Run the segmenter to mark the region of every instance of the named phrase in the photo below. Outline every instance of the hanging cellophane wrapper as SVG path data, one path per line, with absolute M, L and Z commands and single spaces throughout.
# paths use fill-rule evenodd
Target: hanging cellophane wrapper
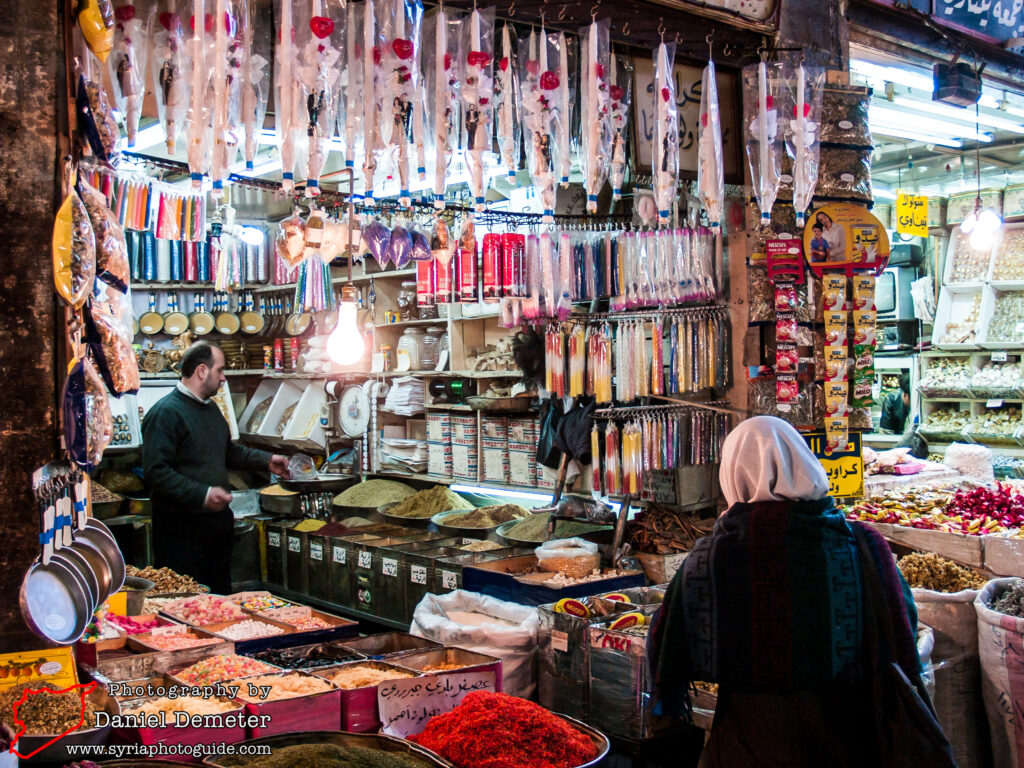
M 613 421 L 609 421 L 605 431 L 604 470 L 604 492 L 609 496 L 616 496 L 621 494 L 622 490 L 620 464 L 620 437 L 618 427 Z
M 79 7 L 77 18 L 83 36 L 90 51 L 102 62 L 106 62 L 114 43 L 114 32 L 115 20 L 111 0 L 83 0 Z
M 126 238 L 116 216 L 107 204 L 105 196 L 79 177 L 77 189 L 88 215 L 94 237 L 96 262 L 95 269 L 97 278 L 115 287 L 122 292 L 126 292 L 131 280 Z
M 214 103 L 213 93 L 214 55 L 214 10 L 217 0 L 185 0 L 184 5 L 187 9 L 186 44 L 188 75 L 191 83 L 189 105 L 186 113 L 187 159 L 194 189 L 201 188 L 203 178 L 211 170 Z
M 559 319 L 566 320 L 572 311 L 572 294 L 574 278 L 571 238 L 569 232 L 561 232 L 559 239 L 559 254 L 555 256 L 555 267 L 559 275 L 557 282 L 557 299 L 556 314 Z
M 556 45 L 558 53 L 558 70 L 559 82 L 557 102 L 556 135 L 558 149 L 557 154 L 560 184 L 564 188 L 568 188 L 572 159 L 572 131 L 574 98 L 575 94 L 574 82 L 576 70 L 575 53 L 575 38 L 567 38 L 563 32 L 558 32 L 556 38 Z
M 53 271 L 57 293 L 74 309 L 80 309 L 91 293 L 96 275 L 96 250 L 95 239 L 88 211 L 73 187 L 58 210 L 53 229 L 52 244 Z
M 721 231 L 724 201 L 724 169 L 720 112 L 718 103 L 717 84 L 714 62 L 710 60 L 703 72 L 700 114 L 698 125 L 698 193 L 701 204 L 707 214 L 712 231 L 717 234 Z
M 130 329 L 126 329 L 121 321 L 121 316 L 114 313 L 110 304 L 100 301 L 93 301 L 86 305 L 84 314 L 86 335 L 91 354 L 110 392 L 117 396 L 138 391 L 140 384 L 140 378 L 136 356 L 132 348 L 132 341 Z
M 641 442 L 640 427 L 635 421 L 623 426 L 622 439 L 622 494 L 634 496 L 638 495 L 640 487 Z
M 650 376 L 650 395 L 664 395 L 664 342 L 662 322 L 659 318 L 652 323 L 651 357 Z
M 213 86 L 212 149 L 210 173 L 213 184 L 213 199 L 220 199 L 223 195 L 223 185 L 238 149 L 240 118 L 241 80 L 239 76 L 242 62 L 241 48 L 237 43 L 239 9 L 236 0 L 206 0 L 208 12 L 212 10 L 215 21 L 213 35 L 212 62 L 208 60 L 207 65 L 212 66 Z
M 425 96 L 425 132 L 430 144 L 429 165 L 433 171 L 433 192 L 435 209 L 443 209 L 445 205 L 446 174 L 452 157 L 458 143 L 459 105 L 458 44 L 460 33 L 460 18 L 442 5 L 424 18 L 422 37 L 423 41 L 423 76 Z
M 600 428 L 595 421 L 591 431 L 591 489 L 592 497 L 596 500 L 600 499 L 602 489 L 601 450 L 602 437 Z
M 295 12 L 301 0 L 275 0 L 275 59 L 273 71 L 275 131 L 282 163 L 282 188 L 287 194 L 294 190 L 294 176 L 297 163 L 296 155 L 299 131 L 304 124 L 304 105 L 301 100 L 301 88 L 298 81 L 298 54 L 296 40 L 299 34 L 297 27 L 299 14 Z
M 693 278 L 696 289 L 696 300 L 703 302 L 714 301 L 717 297 L 713 266 L 715 245 L 713 234 L 709 228 L 701 226 L 695 232 L 695 240 L 692 250 Z
M 344 142 L 345 168 L 355 168 L 355 160 L 362 148 L 362 94 L 363 72 L 361 55 L 362 51 L 362 33 L 364 5 L 360 3 L 348 2 L 346 8 L 345 19 L 343 60 L 339 64 L 340 75 L 339 79 L 337 117 L 337 132 Z
M 504 23 L 501 30 L 495 77 L 496 118 L 498 141 L 502 164 L 506 169 L 508 179 L 513 182 L 517 171 L 520 152 L 518 70 L 516 56 L 516 42 L 514 34 L 509 24 Z
M 389 172 L 397 167 L 399 182 L 399 201 L 402 206 L 411 205 L 410 186 L 412 163 L 417 162 L 416 133 L 415 128 L 422 125 L 422 114 L 417 120 L 416 113 L 421 113 L 425 106 L 418 98 L 420 83 L 419 63 L 421 42 L 420 35 L 423 9 L 418 0 L 378 0 L 380 32 L 384 40 L 382 68 L 386 95 L 381 121 L 381 138 L 386 151 L 385 164 Z
M 487 155 L 491 153 L 491 142 L 493 115 L 494 87 L 492 68 L 494 56 L 494 8 L 473 10 L 461 26 L 459 53 L 459 65 L 460 95 L 463 106 L 463 147 L 470 176 L 469 185 L 476 209 L 481 212 L 484 208 L 484 173 Z
M 547 377 L 547 389 L 553 394 L 560 398 L 566 395 L 565 344 L 564 334 L 560 325 L 550 326 L 546 335 L 547 361 L 546 369 Z
M 102 84 L 102 75 L 99 62 L 90 52 L 85 52 L 81 60 L 76 60 L 75 68 L 77 75 L 76 107 L 78 111 L 77 128 L 86 141 L 86 149 L 99 159 L 112 163 L 117 154 L 120 131 Z
M 525 319 L 535 319 L 542 316 L 541 304 L 543 289 L 543 271 L 540 259 L 539 237 L 531 233 L 526 239 L 525 255 L 526 259 L 526 296 L 523 302 L 523 315 Z
M 581 85 L 582 129 L 581 154 L 584 178 L 584 186 L 587 192 L 587 211 L 593 213 L 597 212 L 597 196 L 607 177 L 612 145 L 612 129 L 609 80 L 610 70 L 609 22 L 605 20 L 599 22 L 595 21 L 581 30 L 582 81 Z
M 310 197 L 319 194 L 319 181 L 327 156 L 329 143 L 334 132 L 339 91 L 339 78 L 346 31 L 346 0 L 305 0 L 293 5 L 293 21 L 295 29 L 296 77 L 302 108 L 295 120 L 305 129 L 307 162 L 305 196 Z
M 299 268 L 295 296 L 295 306 L 309 312 L 331 311 L 335 307 L 334 294 L 331 288 L 329 265 L 318 258 L 311 258 L 304 261 Z
M 561 275 L 557 258 L 557 251 L 550 232 L 543 232 L 539 239 L 539 260 L 541 271 L 541 281 L 543 308 L 544 314 L 553 318 L 557 313 L 558 298 L 560 294 L 560 279 Z
M 548 34 L 541 28 L 540 33 L 532 29 L 529 36 L 519 41 L 519 53 L 520 101 L 522 106 L 524 137 L 526 144 L 527 165 L 533 185 L 539 190 L 545 223 L 554 223 L 556 172 L 554 156 L 555 145 L 554 120 L 556 113 L 556 99 L 560 81 L 557 73 L 549 68 L 549 59 L 557 62 L 557 52 L 549 48 Z
M 610 54 L 611 72 L 609 94 L 610 124 L 612 132 L 612 148 L 610 154 L 610 180 L 613 200 L 620 200 L 626 167 L 627 131 L 627 124 L 631 100 L 632 84 L 632 72 L 618 56 Z
M 213 267 L 215 289 L 220 292 L 229 292 L 242 287 L 243 263 L 243 244 L 237 239 L 222 232 L 219 236 L 212 236 L 209 245 Z
M 785 88 L 785 114 L 789 117 L 785 134 L 786 150 L 793 162 L 793 202 L 798 227 L 804 228 L 806 212 L 810 206 L 818 182 L 822 92 L 825 78 L 824 69 L 803 66 L 802 57 L 788 57 L 782 63 L 782 78 Z
M 659 221 L 665 223 L 671 218 L 679 172 L 678 115 L 673 69 L 675 54 L 675 45 L 661 42 L 656 50 L 654 58 L 655 137 L 652 155 L 655 203 L 657 204 Z
M 146 28 L 155 5 L 151 0 L 118 0 L 114 5 L 115 22 L 112 55 L 107 58 L 111 88 L 116 106 L 123 119 L 129 147 L 134 146 L 142 110 L 146 84 L 146 59 L 148 52 L 146 41 Z
M 305 223 L 298 213 L 294 213 L 280 222 L 276 241 L 276 245 L 279 257 L 290 266 L 294 267 L 301 263 L 305 257 Z
M 364 155 L 363 170 L 366 199 L 373 200 L 375 177 L 382 158 L 384 149 L 381 134 L 381 119 L 392 112 L 384 106 L 391 104 L 387 97 L 383 69 L 383 59 L 386 42 L 380 32 L 378 21 L 378 3 L 388 0 L 365 0 L 362 16 L 361 49 L 363 80 L 362 105 L 364 140 Z
M 582 396 L 585 391 L 586 349 L 586 339 L 584 326 L 575 324 L 569 336 L 569 384 L 568 393 L 570 397 Z
M 778 109 L 780 104 L 781 64 L 762 62 L 743 68 L 743 97 L 746 153 L 755 197 L 761 214 L 760 219 L 762 226 L 767 226 L 771 219 L 771 212 L 777 196 L 780 181 L 782 146 L 780 139 Z
M 240 99 L 240 111 L 244 134 L 244 156 L 246 170 L 253 170 L 265 118 L 269 91 L 269 40 L 264 36 L 256 36 L 257 9 L 255 0 L 241 0 L 238 13 L 241 63 L 239 75 Z
M 72 359 L 64 385 L 62 396 L 61 416 L 65 446 L 71 460 L 89 472 L 101 462 L 105 448 L 109 445 L 113 432 L 113 422 L 105 385 L 89 358 Z
M 164 128 L 166 147 L 169 154 L 176 153 L 176 140 L 184 128 L 185 114 L 190 101 L 191 79 L 186 57 L 187 21 L 191 14 L 187 10 L 183 16 L 178 11 L 175 0 L 158 0 L 157 10 L 152 16 L 149 23 L 150 63 L 159 120 Z

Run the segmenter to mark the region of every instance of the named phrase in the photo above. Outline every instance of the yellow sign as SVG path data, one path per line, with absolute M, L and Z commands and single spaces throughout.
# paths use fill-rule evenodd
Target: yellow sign
M 45 681 L 53 684 L 58 688 L 66 688 L 77 683 L 76 669 L 71 647 L 59 647 L 31 651 L 0 654 L 0 691 L 9 686 L 30 681 Z
M 928 199 L 924 196 L 916 196 L 903 193 L 899 193 L 897 199 L 897 210 L 896 231 L 901 234 L 923 237 L 928 237 Z
M 827 437 L 825 432 L 811 432 L 803 435 L 811 450 L 819 460 L 829 477 L 830 495 L 834 497 L 849 498 L 862 497 L 864 493 L 864 469 L 861 446 L 861 435 L 852 431 L 849 436 L 849 443 L 844 451 L 827 452 Z

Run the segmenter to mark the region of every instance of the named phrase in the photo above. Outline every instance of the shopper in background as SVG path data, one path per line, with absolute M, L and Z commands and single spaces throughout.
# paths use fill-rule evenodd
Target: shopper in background
M 287 477 L 289 473 L 287 457 L 244 447 L 231 441 L 229 426 L 216 403 L 211 400 L 225 380 L 225 357 L 218 347 L 202 342 L 191 346 L 182 358 L 181 369 L 182 377 L 175 389 L 154 405 L 142 422 L 144 479 L 150 487 L 153 510 L 153 543 L 155 564 L 190 576 L 210 587 L 214 593 L 225 594 L 231 592 L 231 561 L 234 519 L 229 506 L 232 500 L 227 473 L 228 468 L 269 471 Z
M 885 396 L 883 400 L 880 424 L 880 429 L 885 432 L 895 434 L 903 434 L 905 429 L 906 421 L 910 411 L 910 381 L 909 374 L 905 372 L 899 375 L 899 389 Z
M 712 731 L 700 762 L 701 768 L 764 766 L 861 768 L 881 764 L 874 737 L 872 692 L 866 672 L 860 559 L 854 533 L 829 496 L 828 476 L 797 430 L 778 418 L 762 416 L 743 421 L 725 440 L 720 473 L 721 488 L 729 507 L 716 523 L 712 536 L 699 540 L 669 587 L 653 627 L 649 652 L 658 705 L 664 714 L 685 715 L 690 711 L 689 686 L 697 680 L 720 684 Z M 920 665 L 915 642 L 917 619 L 912 597 L 884 540 L 864 525 L 897 640 L 892 659 L 915 675 Z

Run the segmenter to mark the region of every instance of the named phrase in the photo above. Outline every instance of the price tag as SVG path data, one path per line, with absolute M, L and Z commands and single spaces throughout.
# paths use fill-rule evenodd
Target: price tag
M 442 588 L 449 590 L 454 590 L 458 589 L 458 582 L 457 573 L 449 571 L 442 571 Z
M 262 612 L 261 616 L 286 623 L 290 620 L 309 617 L 311 614 L 311 609 L 307 606 L 289 606 L 284 608 L 272 609 Z
M 171 625 L 157 627 L 151 630 L 150 634 L 153 636 L 163 636 L 183 634 L 186 633 L 188 628 L 184 625 L 180 624 L 173 624 Z
M 427 570 L 425 566 L 417 565 L 410 566 L 410 581 L 415 584 L 422 585 L 427 585 Z
M 552 631 L 551 636 L 551 646 L 553 650 L 564 652 L 568 652 L 568 635 L 566 632 L 558 631 Z
M 993 351 L 991 354 L 991 360 L 994 362 L 1006 362 L 1008 356 L 1006 351 Z
M 390 577 L 397 577 L 398 573 L 398 561 L 394 559 L 382 558 L 382 575 Z
M 357 567 L 362 568 L 370 568 L 372 565 L 372 554 L 367 551 L 361 551 L 358 555 Z
M 279 548 L 281 544 L 280 535 L 278 532 L 268 532 L 268 546 Z
M 421 733 L 430 719 L 453 709 L 470 693 L 476 691 L 494 691 L 496 674 L 492 671 L 480 672 L 457 672 L 406 679 L 385 681 L 377 688 L 377 706 L 383 726 L 382 733 L 393 736 L 404 737 Z
M 312 560 L 321 561 L 323 560 L 323 544 L 316 542 L 310 542 L 310 557 Z
M 333 562 L 340 564 L 346 564 L 346 551 L 343 547 L 339 546 L 335 546 L 333 549 Z
M 1004 405 L 1004 401 L 1001 399 L 991 399 L 986 402 L 986 408 L 998 408 Z
M 294 537 L 288 536 L 288 551 L 297 553 L 301 551 L 301 541 L 298 537 Z

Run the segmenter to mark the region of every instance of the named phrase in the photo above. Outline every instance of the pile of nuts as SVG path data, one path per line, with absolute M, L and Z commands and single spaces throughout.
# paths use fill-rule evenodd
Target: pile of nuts
M 72 689 L 66 692 L 50 683 L 35 680 L 12 686 L 0 694 L 0 721 L 12 727 L 16 733 L 21 729 L 15 725 L 14 705 L 19 702 L 25 689 L 39 690 L 43 689 L 56 691 L 52 694 L 38 694 L 29 696 L 17 709 L 17 718 L 24 723 L 26 735 L 61 734 L 76 727 L 83 717 L 83 703 L 79 689 Z M 94 728 L 94 714 L 97 710 L 96 704 L 86 700 L 84 728 Z
M 151 566 L 141 569 L 129 564 L 126 568 L 127 575 L 152 581 L 154 585 L 151 591 L 152 594 L 164 594 L 187 593 L 194 594 L 208 592 L 208 587 L 200 584 L 191 577 L 179 574 L 169 568 L 156 568 Z
M 1016 407 L 987 409 L 983 414 L 973 417 L 971 423 L 971 435 L 977 438 L 991 437 L 1007 441 L 1012 441 L 1015 433 L 1022 427 L 1020 408 Z
M 970 312 L 959 322 L 950 322 L 946 324 L 943 334 L 939 341 L 943 344 L 968 344 L 974 342 L 977 334 L 977 325 L 980 314 L 982 298 L 980 292 L 975 296 Z
M 992 280 L 1024 280 L 1024 230 L 1016 229 L 1006 231 L 993 264 Z
M 929 358 L 919 385 L 922 394 L 929 397 L 960 397 L 968 387 L 971 379 L 972 371 L 968 358 Z
M 920 430 L 923 434 L 936 433 L 960 433 L 969 424 L 970 416 L 969 411 L 962 411 L 953 406 L 937 409 L 929 414 L 921 425 Z
M 1019 343 L 1024 342 L 1024 292 L 1017 291 L 997 294 L 993 315 L 988 327 L 987 341 L 992 342 Z
M 953 561 L 932 553 L 914 553 L 905 556 L 899 560 L 898 567 L 910 587 L 948 593 L 971 589 L 980 589 L 988 579 L 978 572 L 959 565 Z

